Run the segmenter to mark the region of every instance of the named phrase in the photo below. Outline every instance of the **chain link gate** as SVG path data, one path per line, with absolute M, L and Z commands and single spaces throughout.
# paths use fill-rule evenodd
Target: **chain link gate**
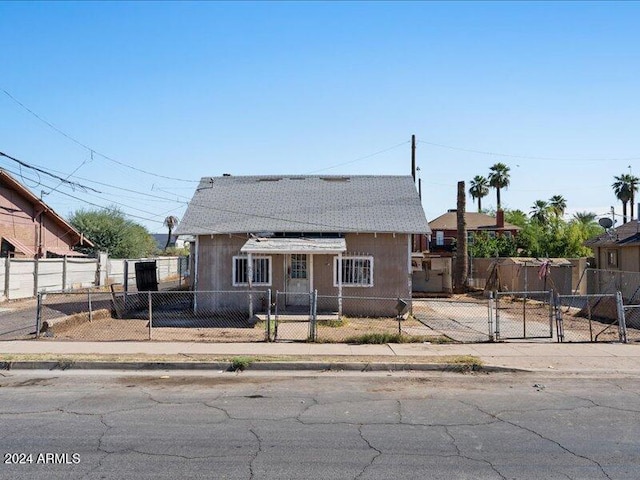
M 523 291 L 521 292 L 496 292 L 489 301 L 490 309 L 489 322 L 490 338 L 495 338 L 496 341 L 514 339 L 552 339 L 554 331 L 553 324 L 554 318 L 553 291 Z
M 293 341 L 312 342 L 317 340 L 317 291 L 306 293 L 296 293 L 275 291 L 274 314 L 273 322 L 267 322 L 267 337 L 269 341 Z
M 557 336 L 559 342 L 626 342 L 626 327 L 624 319 L 625 307 L 622 302 L 622 295 L 618 292 L 610 294 L 555 295 L 555 313 Z

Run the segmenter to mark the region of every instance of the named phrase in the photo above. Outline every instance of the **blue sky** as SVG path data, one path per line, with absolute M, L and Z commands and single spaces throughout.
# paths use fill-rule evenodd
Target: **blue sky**
M 227 173 L 238 175 L 265 174 L 410 174 L 410 136 L 415 133 L 425 209 L 429 221 L 455 205 L 456 182 L 487 174 L 490 166 L 500 160 L 511 167 L 511 186 L 501 194 L 503 206 L 528 212 L 535 201 L 561 193 L 568 201 L 568 214 L 583 210 L 607 215 L 612 204 L 621 212 L 611 189 L 614 175 L 631 172 L 640 176 L 640 28 L 640 3 L 555 2 L 473 3 L 366 2 L 196 3 L 0 2 L 0 39 L 3 70 L 0 80 L 0 151 L 59 175 L 100 192 L 72 188 L 0 157 L 0 167 L 7 168 L 65 217 L 77 209 L 116 204 L 151 231 L 164 231 L 161 220 L 170 213 L 180 218 L 199 178 Z M 483 200 L 483 207 L 495 207 L 495 192 Z M 72 138 L 74 142 L 35 117 L 34 113 Z

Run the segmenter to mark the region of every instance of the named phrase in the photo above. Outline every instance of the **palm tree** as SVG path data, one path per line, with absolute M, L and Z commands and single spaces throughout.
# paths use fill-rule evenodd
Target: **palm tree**
M 471 185 L 469 189 L 469 192 L 473 199 L 477 198 L 478 202 L 478 212 L 481 212 L 481 199 L 489 194 L 489 183 L 487 179 L 481 175 L 477 175 L 471 181 Z
M 500 193 L 501 189 L 508 187 L 510 183 L 510 179 L 509 174 L 510 168 L 506 165 L 502 163 L 497 163 L 490 167 L 490 173 L 488 178 L 490 186 L 496 189 L 497 201 L 497 210 L 501 210 L 501 202 Z
M 587 225 L 591 224 L 596 221 L 595 220 L 597 216 L 597 214 L 593 212 L 589 212 L 583 211 L 585 212 L 578 212 L 574 213 L 573 220 L 580 224 Z
M 549 202 L 549 206 L 551 210 L 557 218 L 563 215 L 566 209 L 567 205 L 566 199 L 561 195 L 555 195 L 550 198 Z
M 623 211 L 623 223 L 627 223 L 627 206 L 630 200 L 633 204 L 634 194 L 632 191 L 633 186 L 631 180 L 632 175 L 628 174 L 623 174 L 619 176 L 614 176 L 615 183 L 611 184 L 617 199 L 622 203 Z M 634 185 L 637 191 L 637 184 Z
M 638 190 L 638 185 L 640 182 L 640 178 L 639 178 L 630 174 L 628 176 L 629 189 L 631 194 L 630 203 L 630 215 L 632 221 L 634 217 L 635 198 L 635 194 Z
M 536 219 L 540 224 L 546 224 L 548 219 L 548 215 L 550 207 L 547 201 L 541 200 L 536 200 L 532 207 L 530 214 L 532 219 Z
M 178 224 L 179 220 L 176 216 L 170 215 L 165 218 L 163 223 L 168 229 L 168 235 L 166 244 L 164 248 L 166 251 L 169 246 L 171 239 L 172 231 L 175 227 Z

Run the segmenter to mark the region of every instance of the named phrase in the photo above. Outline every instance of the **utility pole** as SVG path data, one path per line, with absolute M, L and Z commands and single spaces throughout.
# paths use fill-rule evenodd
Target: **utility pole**
M 413 134 L 411 138 L 411 170 L 414 183 L 415 183 L 416 179 L 416 159 L 415 155 L 416 149 L 416 141 L 415 134 Z

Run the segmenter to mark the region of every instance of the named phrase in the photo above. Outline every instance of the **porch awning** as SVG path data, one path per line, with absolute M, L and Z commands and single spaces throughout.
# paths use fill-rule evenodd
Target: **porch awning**
M 241 252 L 255 254 L 336 254 L 346 252 L 346 242 L 344 238 L 250 238 L 241 249 Z

